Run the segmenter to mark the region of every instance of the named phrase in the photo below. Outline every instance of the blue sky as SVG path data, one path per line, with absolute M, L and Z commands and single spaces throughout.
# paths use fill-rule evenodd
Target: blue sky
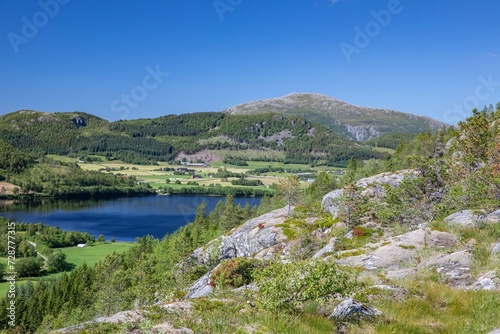
M 500 4 L 499 0 L 288 0 L 142 0 L 60 0 L 16 1 L 0 0 L 0 114 L 22 109 L 49 111 L 85 111 L 110 120 L 125 118 L 131 119 L 200 111 L 217 111 L 239 103 L 284 95 L 291 92 L 318 92 L 358 105 L 387 108 L 428 116 L 452 123 L 466 116 L 472 106 L 480 107 L 500 101 L 500 26 L 498 22 Z

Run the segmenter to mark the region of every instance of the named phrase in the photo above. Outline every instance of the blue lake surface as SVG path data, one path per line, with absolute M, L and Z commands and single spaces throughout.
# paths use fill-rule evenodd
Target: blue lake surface
M 0 216 L 14 219 L 20 222 L 41 223 L 54 226 L 58 226 L 62 229 L 87 232 L 96 237 L 101 233 L 108 239 L 114 238 L 119 241 L 133 241 L 138 237 L 152 235 L 157 238 L 162 238 L 166 233 L 170 233 L 182 226 L 194 220 L 197 208 L 203 200 L 207 203 L 207 214 L 215 208 L 217 202 L 225 199 L 223 197 L 201 196 L 188 196 L 177 195 L 173 196 L 154 196 L 123 198 L 108 200 L 42 200 L 34 202 L 22 202 L 0 201 Z M 248 202 L 251 206 L 260 205 L 260 198 L 234 198 L 235 203 L 243 206 Z

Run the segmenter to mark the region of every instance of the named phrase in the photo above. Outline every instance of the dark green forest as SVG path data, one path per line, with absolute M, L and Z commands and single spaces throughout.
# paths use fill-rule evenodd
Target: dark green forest
M 108 158 L 139 164 L 153 164 L 157 161 L 172 161 L 180 151 L 190 154 L 206 149 L 215 150 L 225 149 L 237 151 L 252 149 L 269 151 L 271 157 L 273 151 L 285 152 L 285 158 L 280 160 L 286 163 L 311 163 L 317 161 L 327 165 L 346 166 L 348 159 L 353 156 L 357 159 L 384 158 L 384 154 L 374 151 L 368 146 L 341 137 L 322 125 L 312 123 L 300 117 L 275 114 L 243 115 L 234 115 L 212 112 L 165 116 L 153 119 L 124 120 L 112 122 L 82 112 L 66 113 L 47 113 L 23 110 L 8 114 L 0 117 L 0 138 L 16 148 L 36 155 L 47 154 L 72 155 L 95 154 L 104 155 Z

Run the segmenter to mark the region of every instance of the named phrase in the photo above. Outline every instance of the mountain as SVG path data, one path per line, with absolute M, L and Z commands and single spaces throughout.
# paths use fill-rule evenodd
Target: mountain
M 293 93 L 281 97 L 248 102 L 225 109 L 221 112 L 236 115 L 240 114 L 279 113 L 304 117 L 310 121 L 325 125 L 335 132 L 347 138 L 361 141 L 375 138 L 381 135 L 391 133 L 418 133 L 429 129 L 433 131 L 448 125 L 428 117 L 410 114 L 387 109 L 382 109 L 356 106 L 325 95 L 312 93 Z
M 230 150 L 241 156 L 244 151 L 250 149 L 268 152 L 267 158 L 290 163 L 316 163 L 340 166 L 345 166 L 351 157 L 361 160 L 373 158 L 381 158 L 383 154 L 357 142 L 344 138 L 333 132 L 327 127 L 307 120 L 298 116 L 267 113 L 252 115 L 233 115 L 217 112 L 207 112 L 164 116 L 152 119 L 142 119 L 111 122 L 84 112 L 51 113 L 23 110 L 0 116 L 0 138 L 15 148 L 39 154 L 99 154 L 126 162 L 148 164 L 158 161 L 168 161 L 176 159 L 181 152 L 191 154 L 206 150 Z

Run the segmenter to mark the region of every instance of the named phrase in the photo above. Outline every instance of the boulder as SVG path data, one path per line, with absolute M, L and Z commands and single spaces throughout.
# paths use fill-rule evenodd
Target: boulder
M 357 321 L 366 318 L 370 318 L 380 316 L 382 313 L 351 298 L 343 301 L 335 308 L 333 313 L 328 317 L 337 321 Z
M 486 223 L 490 223 L 494 224 L 495 223 L 499 223 L 500 221 L 500 210 L 497 210 L 491 213 L 486 216 L 485 221 Z
M 443 221 L 449 225 L 457 225 L 463 227 L 476 227 L 481 221 L 482 217 L 472 210 L 463 210 L 458 212 L 457 212 L 446 217 Z
M 338 189 L 329 193 L 324 196 L 322 202 L 322 206 L 323 210 L 329 212 L 332 216 L 337 217 L 340 211 L 339 199 L 343 194 L 343 189 Z
M 456 287 L 465 287 L 470 284 L 472 277 L 470 273 L 470 268 L 472 261 L 472 255 L 466 250 L 459 251 L 449 254 L 440 254 L 428 260 L 421 265 L 421 267 L 426 267 L 432 269 L 441 274 L 444 280 L 449 286 Z
M 477 281 L 472 284 L 472 289 L 477 290 L 494 290 L 498 287 L 497 286 L 492 278 L 481 276 Z
M 493 247 L 491 253 L 492 254 L 496 254 L 500 253 L 500 242 L 498 243 L 496 243 Z
M 483 275 L 479 277 L 479 278 L 468 287 L 467 286 L 468 289 L 477 290 L 486 290 L 490 291 L 495 290 L 500 290 L 500 278 L 495 270 L 481 274 Z

